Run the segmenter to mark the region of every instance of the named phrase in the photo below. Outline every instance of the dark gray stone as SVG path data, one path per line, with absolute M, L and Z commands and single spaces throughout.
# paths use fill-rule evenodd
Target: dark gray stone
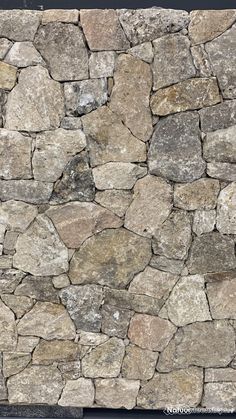
M 15 295 L 28 296 L 40 301 L 49 301 L 55 303 L 59 303 L 59 298 L 56 290 L 53 286 L 52 281 L 50 277 L 36 277 L 28 275 L 27 277 L 23 279 L 22 284 L 18 285 L 15 291 Z
M 81 81 L 82 82 L 66 83 L 64 85 L 65 100 L 66 108 L 66 115 L 78 117 L 76 116 L 88 113 L 92 111 L 106 103 L 108 98 L 107 89 L 107 83 L 106 79 L 103 78 L 99 79 L 92 79 Z
M 132 314 L 132 312 L 128 310 L 114 307 L 115 306 L 104 305 L 101 312 L 102 316 L 102 332 L 110 336 L 115 336 L 123 339 L 127 336 L 127 332 L 129 324 Z
M 42 405 L 35 405 L 31 406 L 23 405 L 17 405 L 13 406 L 7 405 L 0 405 L 0 415 L 3 417 L 11 417 L 34 418 L 64 418 L 62 419 L 68 418 L 83 419 L 83 409 L 75 407 L 52 406 Z
M 221 129 L 227 128 L 236 124 L 236 100 L 230 100 L 210 107 L 204 108 L 199 111 L 201 124 L 201 128 L 203 132 L 209 132 Z

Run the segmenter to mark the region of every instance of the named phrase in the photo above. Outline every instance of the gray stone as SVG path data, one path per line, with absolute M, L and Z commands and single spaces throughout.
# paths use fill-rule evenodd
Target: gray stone
M 28 353 L 32 352 L 39 342 L 39 338 L 34 336 L 18 336 L 18 340 L 16 350 L 17 352 L 21 352 Z
M 4 225 L 7 223 L 4 223 L 5 219 L 1 219 L 0 217 L 0 243 L 2 244 L 4 242 L 4 238 L 6 230 L 6 225 Z M 0 208 L 0 212 L 2 208 L 2 207 L 1 205 Z M 3 222 L 4 224 L 2 224 Z
M 202 406 L 211 409 L 220 409 L 223 411 L 231 408 L 233 412 L 236 408 L 235 397 L 236 387 L 236 383 L 227 383 L 223 382 L 221 383 L 209 383 L 205 384 L 204 389 L 204 394 L 202 402 Z
M 235 278 L 231 280 L 227 280 L 214 282 L 207 284 L 207 292 L 211 313 L 213 319 L 236 319 L 236 283 Z
M 84 377 L 95 378 L 110 378 L 117 377 L 120 372 L 121 366 L 125 351 L 124 341 L 115 337 L 113 337 L 95 348 L 82 359 L 82 372 Z
M 171 34 L 157 39 L 153 41 L 154 49 L 153 76 L 153 90 L 156 90 L 190 78 L 195 76 L 196 72 L 190 52 L 190 42 L 187 37 L 181 34 Z M 172 58 L 174 54 L 175 59 Z
M 101 328 L 101 317 L 100 308 L 102 303 L 103 297 L 103 293 L 102 288 L 96 285 L 86 285 L 82 286 L 70 286 L 64 289 L 60 293 L 61 301 L 66 307 L 71 317 L 75 324 L 77 329 L 82 329 L 89 332 L 99 332 Z
M 44 10 L 42 14 L 42 24 L 44 25 L 51 22 L 55 22 L 72 23 L 77 24 L 79 19 L 79 11 L 75 9 L 71 9 L 67 10 L 63 9 L 47 9 L 49 10 Z
M 232 270 L 230 271 L 210 273 L 204 275 L 205 280 L 207 283 L 210 282 L 215 282 L 228 280 L 235 279 L 236 277 L 236 271 L 234 270 Z
M 55 362 L 67 362 L 75 360 L 77 358 L 79 349 L 78 344 L 72 341 L 56 340 L 50 341 L 40 340 L 40 341 L 33 353 L 32 364 L 41 365 L 49 365 Z
M 188 366 L 217 367 L 225 367 L 230 363 L 234 356 L 235 346 L 234 331 L 232 327 L 227 321 L 220 320 L 218 321 L 198 322 L 190 324 L 178 330 L 174 337 L 169 343 L 160 355 L 157 365 L 158 371 L 166 372 L 178 368 L 187 368 Z
M 8 397 L 6 385 L 4 378 L 2 374 L 2 355 L 0 358 L 0 398 L 1 402 L 3 400 L 7 400 Z
M 96 394 L 96 404 L 107 408 L 116 409 L 122 408 L 129 409 L 133 409 L 136 405 L 136 401 L 140 385 L 139 380 L 127 380 L 123 378 L 119 378 L 115 379 L 105 379 L 103 380 L 99 379 L 95 380 Z
M 138 179 L 144 177 L 147 173 L 147 168 L 130 163 L 115 162 L 111 162 L 94 168 L 93 171 L 93 175 L 96 188 L 101 190 L 108 189 L 121 189 L 125 190 L 128 189 L 132 189 L 134 185 Z
M 107 305 L 103 305 L 101 312 L 102 318 L 102 326 L 101 328 L 102 332 L 110 336 L 115 336 L 122 339 L 126 338 L 127 334 L 127 332 L 130 320 L 133 313 L 131 311 L 124 309 L 119 308 L 112 306 Z
M 31 309 L 34 303 L 34 301 L 30 298 L 26 296 L 20 296 L 9 294 L 3 294 L 1 297 L 2 301 L 15 313 L 16 317 L 17 318 L 18 318 L 22 317 L 25 313 Z
M 32 177 L 31 168 L 31 153 L 32 141 L 30 137 L 23 136 L 23 135 L 17 132 L 0 129 L 0 175 L 2 179 L 29 179 Z
M 216 211 L 214 210 L 196 210 L 194 214 L 193 220 L 193 224 L 192 228 L 194 233 L 198 236 L 203 235 L 201 234 L 212 232 L 214 229 L 216 221 Z
M 37 11 L 27 10 L 1 10 L 0 15 L 0 37 L 5 37 L 15 41 L 33 41 L 36 32 L 40 23 L 41 12 Z
M 115 65 L 115 61 L 116 55 L 114 51 L 103 51 L 99 52 L 95 52 L 90 55 L 89 62 L 89 67 L 90 77 L 93 79 L 105 77 L 113 77 L 113 74 Z
M 220 185 L 218 180 L 216 180 L 205 178 L 203 178 L 190 183 L 175 185 L 174 192 L 174 204 L 176 207 L 188 210 L 192 210 L 203 209 L 207 210 L 214 209 L 217 203 L 217 199 L 220 189 Z
M 40 64 L 44 64 L 44 62 L 41 56 L 34 46 L 32 42 L 15 42 L 14 44 L 7 54 L 4 60 L 5 62 L 14 66 L 22 68 L 26 67 Z
M 105 335 L 101 333 L 88 332 L 81 330 L 79 336 L 80 336 L 79 343 L 80 345 L 91 346 L 97 346 L 103 343 L 109 339 L 109 336 Z
M 4 247 L 4 253 L 7 254 L 14 254 L 15 247 L 17 239 L 20 233 L 12 231 L 7 231 L 5 235 L 3 247 Z
M 144 383 L 140 390 L 137 401 L 137 406 L 147 409 L 156 409 L 181 408 L 192 408 L 198 406 L 201 400 L 202 395 L 203 377 L 202 369 L 194 367 L 170 372 L 167 374 L 162 374 L 156 373 L 152 379 L 148 383 Z
M 59 289 L 64 288 L 70 285 L 70 282 L 68 276 L 66 274 L 62 274 L 58 276 L 52 278 L 52 282 L 54 287 Z
M 93 201 L 95 194 L 95 188 L 94 181 L 91 169 L 89 165 L 89 157 L 87 151 L 83 151 L 71 159 L 65 167 L 61 178 L 55 183 L 50 203 L 54 204 L 63 203 L 71 201 Z
M 154 253 L 164 256 L 170 259 L 186 259 L 191 242 L 191 221 L 188 213 L 184 211 L 174 211 L 170 216 L 160 227 L 155 233 L 153 244 L 153 249 Z
M 6 38 L 1 38 L 0 41 L 0 58 L 2 61 L 11 47 L 12 47 L 13 43 L 9 40 Z
M 134 45 L 144 42 L 153 40 L 169 33 L 174 33 L 186 28 L 189 22 L 189 16 L 187 12 L 182 10 L 176 10 L 153 7 L 154 8 L 140 9 L 122 9 L 118 11 L 120 21 L 128 38 L 132 43 Z
M 52 80 L 49 76 L 48 70 L 38 65 L 39 66 L 30 67 L 23 69 L 20 73 L 18 83 L 15 87 L 9 94 L 6 109 L 6 119 L 5 128 L 14 130 L 25 131 L 39 131 L 57 128 L 59 125 L 64 113 L 64 102 L 62 90 L 60 84 Z
M 12 267 L 12 256 L 6 255 L 2 255 L 4 256 L 0 256 L 0 270 L 5 269 L 11 269 Z
M 10 90 L 15 86 L 17 74 L 17 69 L 14 67 L 4 62 L 0 62 L 0 89 Z
M 191 274 L 203 274 L 209 272 L 218 272 L 233 269 L 236 267 L 236 261 L 234 251 L 234 242 L 232 238 L 227 236 L 222 235 L 216 232 L 211 232 L 198 237 L 194 238 L 193 244 L 191 249 L 190 256 L 188 263 L 188 269 Z
M 148 160 L 150 173 L 167 178 L 176 182 L 190 182 L 201 177 L 205 169 L 205 163 L 202 157 L 200 134 L 199 127 L 199 119 L 197 113 L 187 112 L 189 113 L 172 115 L 162 119 L 157 125 L 152 138 L 150 147 Z M 179 141 L 175 140 L 179 138 Z
M 61 128 L 54 131 L 46 131 L 36 136 L 35 148 L 32 160 L 34 179 L 37 180 L 49 182 L 54 182 L 61 177 L 63 170 L 72 157 L 81 152 L 86 147 L 86 139 L 84 133 L 80 130 L 65 130 Z
M 126 351 L 124 359 L 122 366 L 122 376 L 130 380 L 131 379 L 149 380 L 153 377 L 155 370 L 156 363 L 158 358 L 158 353 L 143 349 L 133 345 L 126 346 Z
M 128 53 L 135 57 L 144 61 L 148 63 L 151 63 L 153 60 L 154 55 L 153 50 L 152 43 L 150 42 L 145 42 L 143 43 L 135 46 L 129 49 L 127 52 Z
M 20 232 L 24 232 L 38 214 L 37 207 L 20 201 L 9 200 L 0 204 L 0 223 L 6 225 L 8 230 L 12 230 Z
M 110 287 L 123 288 L 132 280 L 135 274 L 143 270 L 149 262 L 151 255 L 151 248 L 149 240 L 139 236 L 127 230 L 122 229 L 108 229 L 88 239 L 75 254 L 71 261 L 69 275 L 70 279 L 73 284 L 77 284 L 96 283 L 102 285 L 106 285 Z
M 78 359 L 75 361 L 71 361 L 63 363 L 59 363 L 58 365 L 58 369 L 59 369 L 63 377 L 63 379 L 68 380 L 75 380 L 79 378 L 80 378 L 81 374 L 80 360 Z
M 104 191 L 97 191 L 96 195 L 95 196 L 95 201 L 104 207 L 110 210 L 120 217 L 124 216 L 128 208 L 132 201 L 132 197 L 133 195 L 131 191 L 117 190 L 106 190 Z
M 40 404 L 42 403 L 51 405 L 56 404 L 63 388 L 63 380 L 56 366 L 30 366 L 18 374 L 17 374 L 9 378 L 7 383 L 9 398 L 9 402 L 12 404 Z
M 16 246 L 16 252 L 13 259 L 13 263 L 14 267 L 30 273 L 35 276 L 58 275 L 67 271 L 68 269 L 68 251 L 64 244 L 61 241 L 51 221 L 44 215 L 40 215 L 36 219 L 25 232 L 18 238 Z
M 108 107 L 104 106 L 89 114 L 82 117 L 82 120 L 84 131 L 88 138 L 90 161 L 92 167 L 112 161 L 127 162 L 141 162 L 146 160 L 146 145 L 132 135 L 130 131 L 126 128 L 122 122 Z
M 72 406 L 85 407 L 87 408 L 92 406 L 94 402 L 94 386 L 92 380 L 83 378 L 79 378 L 76 380 L 71 380 L 67 381 L 60 399 L 58 404 L 62 406 Z
M 0 299 L 0 327 L 1 331 L 0 340 L 0 351 L 14 351 L 17 343 L 17 334 L 16 329 L 15 318 L 13 313 Z
M 232 99 L 236 97 L 236 79 L 234 70 L 236 63 L 236 58 L 234 53 L 236 45 L 236 25 L 234 25 L 224 33 L 212 41 L 206 44 L 206 50 L 209 56 L 212 66 L 214 73 L 217 77 L 222 94 L 224 98 Z M 234 12 L 234 20 L 236 20 L 236 9 Z M 232 20 L 232 14 L 230 18 Z
M 66 112 L 67 115 L 76 117 L 80 115 L 86 114 L 105 104 L 108 98 L 107 91 L 107 83 L 106 79 L 102 78 L 103 79 L 96 79 L 84 80 L 80 82 L 66 83 L 64 85 Z
M 209 177 L 215 178 L 220 180 L 229 182 L 234 181 L 232 182 L 236 181 L 236 165 L 234 164 L 228 163 L 224 163 L 220 162 L 218 163 L 212 162 L 214 163 L 208 163 L 207 166 L 207 170 L 206 170 Z
M 64 129 L 73 130 L 81 129 L 82 127 L 82 123 L 80 118 L 78 117 L 66 117 L 68 116 L 64 117 L 61 123 L 61 127 Z
M 152 76 L 150 66 L 146 63 L 128 54 L 121 54 L 116 61 L 116 67 L 114 75 L 114 85 L 109 105 L 110 109 L 118 115 L 130 130 L 134 136 L 143 141 L 147 141 L 150 139 L 152 132 L 152 119 L 149 104 L 150 95 L 152 84 Z M 140 73 L 143 76 L 140 78 Z
M 193 60 L 196 70 L 197 70 L 196 75 L 202 77 L 210 77 L 213 75 L 213 71 L 210 63 L 209 58 L 205 50 L 204 45 L 197 45 L 191 47 L 191 52 Z
M 236 125 L 235 125 L 228 128 L 219 130 L 213 132 L 209 132 L 204 139 L 203 146 L 203 153 L 204 159 L 210 162 L 221 162 L 236 163 L 236 146 L 235 142 L 236 130 Z
M 59 81 L 74 80 L 82 80 L 88 78 L 88 55 L 83 38 L 82 32 L 80 28 L 72 24 L 65 24 L 58 22 L 53 22 L 40 27 L 34 40 L 34 44 L 45 60 L 48 64 L 51 74 L 54 79 Z
M 227 128 L 233 125 L 236 125 L 236 100 L 228 100 L 220 104 L 202 109 L 199 111 L 201 123 L 201 129 L 205 132 L 209 132 L 221 129 Z
M 180 260 L 169 259 L 164 256 L 160 256 L 156 255 L 154 256 L 153 256 L 150 262 L 150 266 L 154 268 L 158 269 L 165 272 L 169 272 L 173 274 L 180 274 L 183 269 L 184 265 L 184 261 Z
M 26 275 L 25 273 L 18 270 L 12 269 L 7 269 L 5 270 L 0 270 L 0 294 L 8 294 L 13 293 L 15 289 L 17 286 Z
M 230 382 L 236 382 L 236 370 L 228 367 L 229 368 L 209 368 L 205 370 L 205 382 Z
M 229 185 L 222 189 L 219 195 L 217 207 L 217 228 L 221 234 L 236 234 L 236 213 L 235 215 L 236 207 L 235 201 L 236 197 L 236 182 L 234 182 L 229 184 Z
M 40 181 L 30 180 L 10 180 L 6 181 L 4 180 L 0 180 L 0 200 L 4 201 L 13 200 L 20 201 L 24 201 L 28 203 L 38 204 L 47 203 L 49 200 L 52 193 L 53 184 L 49 183 L 45 183 Z
M 37 302 L 31 310 L 27 313 L 24 316 L 19 322 L 17 326 L 18 334 L 25 336 L 30 336 L 32 335 L 40 337 L 47 340 L 59 339 L 64 340 L 70 339 L 74 339 L 75 335 L 75 328 L 73 323 L 67 312 L 63 306 L 58 304 L 54 304 L 49 302 Z
M 49 301 L 55 303 L 59 303 L 59 298 L 57 292 L 52 285 L 52 281 L 50 277 L 36 277 L 27 275 L 23 280 L 17 287 L 15 291 L 15 296 L 27 296 L 35 299 L 41 301 Z
M 31 354 L 27 353 L 15 352 L 7 352 L 3 353 L 3 371 L 4 377 L 8 378 L 9 377 L 18 373 L 25 369 L 31 360 Z

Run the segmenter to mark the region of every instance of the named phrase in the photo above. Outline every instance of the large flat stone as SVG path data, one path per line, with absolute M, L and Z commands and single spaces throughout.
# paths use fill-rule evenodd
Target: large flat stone
M 70 10 L 64 9 L 47 9 L 49 10 L 44 10 L 42 14 L 42 24 L 44 25 L 51 22 L 57 22 L 72 23 L 77 24 L 79 19 L 79 11 L 75 9 L 68 9 Z
M 138 380 L 127 380 L 123 378 L 118 378 L 116 379 L 99 379 L 95 380 L 96 396 L 96 405 L 108 408 L 117 409 L 122 408 L 129 409 L 133 409 L 135 406 L 140 384 Z
M 19 201 L 23 201 L 29 203 L 36 204 L 40 204 L 47 203 L 51 196 L 53 187 L 53 183 L 47 183 L 39 181 L 31 180 L 10 180 L 6 181 L 4 180 L 0 180 L 0 199 L 3 201 L 14 200 Z
M 236 166 L 235 164 L 218 162 L 218 163 L 213 162 L 207 164 L 207 173 L 209 177 L 215 178 L 224 181 L 231 182 L 231 181 L 235 182 L 236 180 Z
M 27 10 L 1 10 L 0 15 L 0 37 L 5 37 L 15 41 L 33 41 L 35 35 L 39 25 L 40 24 L 41 12 L 37 11 Z
M 32 42 L 15 42 L 11 49 L 10 50 L 7 54 L 4 60 L 7 63 L 14 66 L 22 68 L 39 64 L 45 64 L 43 59 L 39 53 L 34 46 Z
M 209 283 L 207 285 L 207 293 L 211 312 L 212 318 L 217 319 L 236 319 L 236 279 L 226 280 Z
M 94 392 L 95 394 L 94 386 L 92 380 L 83 378 L 82 377 L 75 380 L 71 380 L 67 381 L 58 404 L 62 406 L 72 406 L 85 407 L 87 408 L 92 406 L 94 402 Z
M 223 129 L 207 133 L 206 137 L 204 138 L 203 147 L 203 151 L 204 159 L 210 162 L 221 162 L 236 163 L 236 146 L 235 142 L 236 130 L 236 125 Z
M 14 351 L 17 343 L 17 334 L 16 329 L 15 318 L 13 313 L 1 300 L 0 303 L 0 325 L 1 329 L 0 344 L 0 350 L 3 351 Z
M 79 349 L 78 344 L 72 341 L 60 340 L 53 340 L 51 341 L 41 340 L 37 346 L 34 351 L 32 360 L 32 364 L 39 365 L 49 365 L 55 362 L 65 362 L 74 360 L 77 358 Z
M 179 184 L 175 185 L 174 192 L 174 205 L 179 208 L 187 210 L 199 210 L 201 209 L 210 210 L 215 208 L 217 203 L 217 199 L 220 189 L 220 185 L 218 180 L 215 180 L 206 178 L 202 178 L 191 183 Z
M 59 303 L 59 299 L 57 291 L 53 286 L 51 278 L 46 276 L 46 277 L 39 276 L 34 277 L 34 276 L 27 275 L 22 281 L 16 288 L 15 292 L 15 296 L 27 296 L 35 299 L 39 301 L 51 302 L 55 303 Z
M 233 368 L 228 368 L 209 368 L 205 370 L 205 382 L 236 382 L 236 370 Z
M 222 410 L 231 409 L 235 412 L 236 405 L 235 401 L 236 383 L 227 383 L 223 382 L 221 383 L 207 383 L 204 387 L 204 395 L 203 397 L 202 406 L 209 409 L 220 409 Z
M 223 189 L 221 191 L 219 195 L 217 206 L 217 229 L 223 234 L 236 234 L 236 182 L 231 183 Z

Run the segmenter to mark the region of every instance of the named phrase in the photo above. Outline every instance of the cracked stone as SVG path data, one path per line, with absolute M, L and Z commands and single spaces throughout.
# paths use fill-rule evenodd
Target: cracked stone
M 50 9 L 48 10 L 44 10 L 42 14 L 42 23 L 43 25 L 47 24 L 51 22 L 55 22 L 72 23 L 77 24 L 79 19 L 79 11 L 75 9 L 66 10 L 60 9 Z
M 208 233 L 213 231 L 215 226 L 216 220 L 216 211 L 214 210 L 207 210 L 209 211 L 203 210 L 196 210 L 194 214 L 193 223 L 193 224 L 192 228 L 196 235 L 199 236 L 205 233 Z
M 150 42 L 145 42 L 143 43 L 135 46 L 126 51 L 128 53 L 135 57 L 148 63 L 152 63 L 154 55 L 153 50 L 152 43 Z
M 95 183 L 96 188 L 101 190 L 108 189 L 121 189 L 125 190 L 128 189 L 132 189 L 134 185 L 138 179 L 144 177 L 147 173 L 146 167 L 144 167 L 130 163 L 115 162 L 111 162 L 94 168 L 93 171 L 93 175 Z
M 205 50 L 204 45 L 197 45 L 191 47 L 191 52 L 193 60 L 196 70 L 197 70 L 196 75 L 202 77 L 210 77 L 214 74 L 213 73 L 210 61 L 208 56 Z
M 49 183 L 45 183 L 40 181 L 30 180 L 0 180 L 0 200 L 3 201 L 13 200 L 20 201 L 24 201 L 27 203 L 40 204 L 48 202 L 52 193 L 53 184 Z
M 103 406 L 107 408 L 116 409 L 122 408 L 129 409 L 133 409 L 136 405 L 136 401 L 140 385 L 139 381 L 131 380 L 127 380 L 123 378 L 118 378 L 116 379 L 107 379 L 101 380 L 99 379 L 95 380 L 96 394 L 96 404 L 99 406 Z
M 175 185 L 174 192 L 174 205 L 179 208 L 192 211 L 201 209 L 210 210 L 215 208 L 217 203 L 217 199 L 220 189 L 220 185 L 218 180 L 216 180 L 205 178 L 203 178 L 190 183 Z
M 236 234 L 236 217 L 235 213 L 236 207 L 236 182 L 231 183 L 223 189 L 221 191 L 219 195 L 217 207 L 217 228 L 221 234 Z
M 1 10 L 0 15 L 0 37 L 4 37 L 16 41 L 33 41 L 35 35 L 39 25 L 40 24 L 41 12 L 37 11 L 27 10 Z
M 230 127 L 231 126 L 236 125 L 236 100 L 228 100 L 216 105 L 210 107 L 204 108 L 199 111 L 201 123 L 201 128 L 204 133 L 209 132 Z
M 78 352 L 78 344 L 72 341 L 59 340 L 47 341 L 41 340 L 34 351 L 32 360 L 32 364 L 49 365 L 55 362 L 64 362 L 71 361 L 77 358 Z
M 211 313 L 213 319 L 236 319 L 236 283 L 235 278 L 231 280 L 226 280 L 217 282 L 207 283 L 207 291 Z
M 3 294 L 1 297 L 2 301 L 14 312 L 17 318 L 18 318 L 22 317 L 25 313 L 31 309 L 33 305 L 33 300 L 30 298 L 26 296 L 20 296 L 8 294 Z
M 107 305 L 103 305 L 101 312 L 102 318 L 102 325 L 101 329 L 103 333 L 108 335 L 111 336 L 115 336 L 122 339 L 126 338 L 127 334 L 127 332 L 130 320 L 133 313 L 131 311 L 124 309 L 119 308 L 112 306 Z
M 97 346 L 103 343 L 109 339 L 109 336 L 102 334 L 103 333 L 86 332 L 82 330 L 81 329 L 80 335 L 79 344 L 87 346 Z
M 105 190 L 103 191 L 97 191 L 95 198 L 95 201 L 104 207 L 108 209 L 120 217 L 122 217 L 125 215 L 126 211 L 130 205 L 131 204 L 133 195 L 131 191 L 121 190 Z
M 4 62 L 0 62 L 0 89 L 3 89 L 10 90 L 15 86 L 17 74 L 17 69 L 11 65 L 8 64 Z
M 0 299 L 0 327 L 1 331 L 0 340 L 0 351 L 14 351 L 17 343 L 17 334 L 16 329 L 15 318 L 13 313 Z
M 235 143 L 236 129 L 236 125 L 223 129 L 212 132 L 209 132 L 204 139 L 203 146 L 203 151 L 204 159 L 209 162 L 221 162 L 236 163 L 236 147 Z
M 153 377 L 155 370 L 156 363 L 158 358 L 158 353 L 143 349 L 133 345 L 129 345 L 126 349 L 126 352 L 122 366 L 122 376 L 130 380 L 131 379 L 149 380 Z
M 80 82 L 66 83 L 64 85 L 65 100 L 66 112 L 67 115 L 76 117 L 80 115 L 86 114 L 94 110 L 103 105 L 107 102 L 108 97 L 107 90 L 107 83 L 106 79 L 102 78 L 103 79 L 94 79 L 84 80 Z
M 44 65 L 44 62 L 41 56 L 34 46 L 32 42 L 15 42 L 11 49 L 8 52 L 4 60 L 7 63 L 14 66 L 22 68 L 30 66 L 32 66 L 40 64 Z
M 90 407 L 94 404 L 94 398 L 95 394 L 94 387 L 92 380 L 83 378 L 79 378 L 76 380 L 71 380 L 67 381 L 65 386 L 61 397 L 58 403 L 59 405 L 64 406 Z
M 151 260 L 150 262 L 150 266 L 156 269 L 158 269 L 165 272 L 170 272 L 170 273 L 179 275 L 182 271 L 184 266 L 184 261 L 181 260 L 169 259 L 164 256 L 154 255 Z
M 115 61 L 116 55 L 114 51 L 103 51 L 99 52 L 95 52 L 90 55 L 89 61 L 89 65 L 90 77 L 93 79 L 107 77 L 113 77 L 113 74 L 115 65 Z
M 41 301 L 49 301 L 55 303 L 59 303 L 59 298 L 57 292 L 54 288 L 50 277 L 36 277 L 27 275 L 23 280 L 17 287 L 15 291 L 15 296 L 27 296 L 35 299 Z
M 31 354 L 26 353 L 14 352 L 5 352 L 7 353 L 3 353 L 3 373 L 6 378 L 19 373 L 26 368 L 26 367 L 29 363 L 31 359 Z
M 234 181 L 232 182 L 236 181 L 236 168 L 235 164 L 218 162 L 220 163 L 208 163 L 207 166 L 207 173 L 209 177 L 215 178 L 220 180 L 229 182 Z
M 1 223 L 7 226 L 8 230 L 13 230 L 19 232 L 24 232 L 28 227 L 37 215 L 38 214 L 37 207 L 20 201 L 9 200 L 1 203 L 0 208 L 0 223 Z
M 225 409 L 231 409 L 235 410 L 235 401 L 236 383 L 207 383 L 204 387 L 204 394 L 202 402 L 202 406 L 211 409 Z

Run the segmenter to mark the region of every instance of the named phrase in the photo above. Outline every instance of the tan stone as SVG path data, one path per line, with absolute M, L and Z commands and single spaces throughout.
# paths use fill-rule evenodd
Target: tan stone
M 134 190 L 133 200 L 126 213 L 124 226 L 128 229 L 133 231 L 138 234 L 149 237 L 152 237 L 156 231 L 168 217 L 170 213 L 172 205 L 172 189 L 170 184 L 169 184 L 163 179 L 153 176 L 148 175 L 142 179 L 137 181 Z
M 128 53 L 135 57 L 144 61 L 148 63 L 151 63 L 153 60 L 153 56 L 154 56 L 153 52 L 152 43 L 150 42 L 145 42 L 143 43 L 135 46 L 129 49 L 127 52 Z
M 207 383 L 204 387 L 204 394 L 202 402 L 202 406 L 211 409 L 221 409 L 221 411 L 228 409 L 232 409 L 234 412 L 236 407 L 235 401 L 236 383 L 227 383 L 223 382 L 221 383 Z
M 160 299 L 166 300 L 175 284 L 177 282 L 178 276 L 170 273 L 161 271 L 156 269 L 154 269 L 148 266 L 144 271 L 135 276 L 129 287 L 129 292 L 135 294 L 147 295 L 155 298 Z
M 12 261 L 12 256 L 5 255 L 1 255 L 3 256 L 0 256 L 0 269 L 11 269 L 13 264 Z
M 16 82 L 17 70 L 16 68 L 4 62 L 0 62 L 0 88 L 2 89 L 11 90 L 14 86 Z
M 211 179 L 206 178 L 202 178 L 191 183 L 181 184 L 176 184 L 174 191 L 174 204 L 176 207 L 192 211 L 192 210 L 201 209 L 209 210 L 215 208 L 217 201 L 218 194 L 220 189 L 219 181 Z
M 95 198 L 95 201 L 104 207 L 108 209 L 113 212 L 120 217 L 123 217 L 132 200 L 132 192 L 124 190 L 107 190 L 103 191 L 97 191 Z
M 28 365 L 31 359 L 31 354 L 23 352 L 5 352 L 3 355 L 3 373 L 6 378 L 19 373 L 20 372 Z
M 60 289 L 66 287 L 70 285 L 70 282 L 68 276 L 66 274 L 62 274 L 58 276 L 52 278 L 52 282 L 54 287 Z
M 75 9 L 67 9 L 69 10 L 61 9 L 47 9 L 49 10 L 44 10 L 42 14 L 42 24 L 44 25 L 50 22 L 54 22 L 73 23 L 78 23 L 79 15 L 79 11 Z
M 217 179 L 230 182 L 232 181 L 236 181 L 236 165 L 232 163 L 223 163 L 221 162 L 217 163 L 213 162 L 207 164 L 207 172 L 208 176 Z
M 155 370 L 156 363 L 158 358 L 158 353 L 143 349 L 133 345 L 126 346 L 126 352 L 122 366 L 122 376 L 128 379 L 133 379 L 148 380 L 152 378 L 154 374 Z
M 107 408 L 118 409 L 120 408 L 131 409 L 135 407 L 140 384 L 138 380 L 127 380 L 123 378 L 113 379 L 95 380 L 96 394 L 96 404 Z
M 0 37 L 4 37 L 16 41 L 33 41 L 35 34 L 40 23 L 41 13 L 40 11 L 32 10 L 24 10 L 14 9 L 12 10 L 1 10 L 0 15 Z
M 111 100 L 109 105 L 112 111 L 116 113 L 121 118 L 125 125 L 129 128 L 133 135 L 143 141 L 148 141 L 150 138 L 153 130 L 151 113 L 149 106 L 149 101 L 152 84 L 152 79 L 151 70 L 148 64 L 130 55 L 126 54 L 118 57 L 116 64 L 116 69 L 114 75 L 114 86 L 112 91 Z
M 0 300 L 0 328 L 1 332 L 0 337 L 0 351 L 14 351 L 17 343 L 17 336 L 15 320 L 13 312 Z
M 103 51 L 99 52 L 95 52 L 90 55 L 89 61 L 89 65 L 90 77 L 93 78 L 109 77 L 113 77 L 113 74 L 115 65 L 115 61 L 116 55 L 114 51 Z
M 152 97 L 150 102 L 152 111 L 155 115 L 165 116 L 173 113 L 186 111 L 189 110 L 199 109 L 216 104 L 220 102 L 220 97 L 217 82 L 215 78 L 196 78 L 187 80 L 166 88 L 158 90 Z
M 31 309 L 34 303 L 32 299 L 26 296 L 20 296 L 9 294 L 5 294 L 1 296 L 2 300 L 15 314 L 17 318 L 18 318 L 22 317 L 25 313 Z
M 140 178 L 144 177 L 147 173 L 147 168 L 130 163 L 121 163 L 112 162 L 93 168 L 93 174 L 96 188 L 101 190 L 108 189 L 121 189 L 125 190 L 128 189 L 132 189 L 136 181 Z
M 0 208 L 0 223 L 6 225 L 8 229 L 20 232 L 24 232 L 34 219 L 38 213 L 37 207 L 20 201 L 9 200 L 1 203 Z
M 77 357 L 79 348 L 77 344 L 72 341 L 58 340 L 47 341 L 41 340 L 34 351 L 32 360 L 32 364 L 49 365 L 55 362 L 65 362 L 74 360 Z
M 205 382 L 219 382 L 217 381 L 224 382 L 236 382 L 236 370 L 233 368 L 209 368 L 205 370 Z
M 212 318 L 217 319 L 236 319 L 236 279 L 228 280 L 213 282 L 207 284 L 207 293 L 211 312 Z
M 155 351 L 162 351 L 169 342 L 176 330 L 176 327 L 172 323 L 167 320 L 163 319 L 157 317 L 144 314 L 135 314 L 131 320 L 129 329 L 128 336 L 131 342 L 139 346 L 144 349 L 147 349 Z
M 81 329 L 79 343 L 80 345 L 91 346 L 97 346 L 105 342 L 109 339 L 109 336 L 106 335 L 101 333 L 86 332 L 82 330 Z
M 32 352 L 39 342 L 39 338 L 34 336 L 18 336 L 18 340 L 16 350 L 17 352 L 21 352 L 28 353 Z
M 61 406 L 87 407 L 91 407 L 94 402 L 94 386 L 92 380 L 83 378 L 79 378 L 76 380 L 71 380 L 67 381 L 62 393 L 61 397 L 58 403 Z

